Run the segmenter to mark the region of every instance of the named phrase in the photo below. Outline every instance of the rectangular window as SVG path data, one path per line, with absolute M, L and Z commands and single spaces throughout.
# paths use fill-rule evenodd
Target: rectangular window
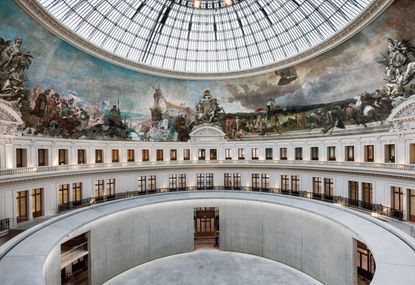
M 58 152 L 58 163 L 59 165 L 63 165 L 68 164 L 68 150 L 66 149 L 59 149 Z
M 117 149 L 112 149 L 112 162 L 119 162 L 119 150 Z
M 303 158 L 303 151 L 302 147 L 296 147 L 295 150 L 295 160 L 302 160 Z
M 373 202 L 373 188 L 372 183 L 367 183 L 363 182 L 362 185 L 362 192 L 363 204 L 364 202 L 363 207 L 371 209 L 371 206 Z
M 169 190 L 177 190 L 177 176 L 176 174 L 173 174 L 169 175 Z
M 217 149 L 210 149 L 210 160 L 217 160 Z
M 252 148 L 251 150 L 252 160 L 257 160 L 259 159 L 258 148 Z
M 103 150 L 101 149 L 96 149 L 95 152 L 95 163 L 103 163 Z
M 43 188 L 37 188 L 32 190 L 32 214 L 33 218 L 37 218 L 38 217 L 43 216 Z
M 143 149 L 142 152 L 142 161 L 149 161 L 150 159 L 149 150 L 147 149 Z
M 396 187 L 392 186 L 391 188 L 392 196 L 392 208 L 396 210 L 397 211 L 403 212 L 403 189 L 400 187 Z
M 206 173 L 206 189 L 211 190 L 214 188 L 214 184 L 213 173 Z
M 230 173 L 224 173 L 224 188 L 225 190 L 229 190 L 232 189 L 232 174 Z
M 104 180 L 102 179 L 97 179 L 95 185 L 95 198 L 99 200 L 104 198 L 105 191 Z
M 38 166 L 47 166 L 48 164 L 48 150 L 46 149 L 38 149 Z
M 156 160 L 159 161 L 163 161 L 164 159 L 163 149 L 157 149 L 156 152 Z
M 19 168 L 23 167 L 27 167 L 27 150 L 22 148 L 17 148 L 16 151 L 16 167 Z
M 364 161 L 367 162 L 374 162 L 374 145 L 365 145 L 364 148 Z
M 412 222 L 415 222 L 415 189 L 407 189 L 408 197 L 408 220 Z
M 146 187 L 146 176 L 141 176 L 139 177 L 138 178 L 138 192 L 145 192 L 147 188 Z
M 253 174 L 252 175 L 252 190 L 254 191 L 258 191 L 260 189 L 260 185 L 259 174 L 255 173 Z
M 69 189 L 70 185 L 68 184 L 61 184 L 63 185 L 59 185 L 59 199 L 58 204 L 60 205 L 64 205 L 69 204 L 69 198 L 70 200 L 69 193 Z
M 410 145 L 409 143 L 409 163 L 411 164 L 415 164 L 415 143 L 411 143 Z
M 179 174 L 178 179 L 178 186 L 179 190 L 186 190 L 187 185 L 186 180 L 186 174 Z
M 243 160 L 245 159 L 244 148 L 238 148 L 238 158 L 239 160 Z
M 334 199 L 333 198 L 334 192 L 334 186 L 333 179 L 331 178 L 324 178 L 324 193 L 325 199 L 330 200 Z
M 287 175 L 281 175 L 281 191 L 284 192 L 288 192 L 289 190 L 289 176 Z
M 297 193 L 300 191 L 300 180 L 299 176 L 295 175 L 292 175 L 291 178 L 291 191 Z
M 232 160 L 232 152 L 230 148 L 226 148 L 225 151 L 225 160 Z
M 311 160 L 319 160 L 319 148 L 317 147 L 311 147 L 310 151 L 311 153 Z
M 86 150 L 84 149 L 78 149 L 77 152 L 77 163 L 80 164 L 86 164 Z
M 280 148 L 280 160 L 287 160 L 287 148 Z
M 204 190 L 205 188 L 204 177 L 204 173 L 197 173 L 197 190 Z
M 205 149 L 198 149 L 198 160 L 205 160 L 206 158 L 206 153 Z
M 312 186 L 313 190 L 313 197 L 318 197 L 318 199 L 321 195 L 321 191 L 322 187 L 321 186 L 322 182 L 321 177 L 314 177 L 312 178 L 313 184 Z
M 135 160 L 135 150 L 133 149 L 127 149 L 127 162 L 134 162 Z
M 393 144 L 386 144 L 385 147 L 385 162 L 388 163 L 395 163 L 395 145 Z
M 155 192 L 156 190 L 156 177 L 155 175 L 151 175 L 150 177 L 149 175 L 148 182 L 148 187 L 147 187 L 149 191 Z
M 262 174 L 261 177 L 261 189 L 264 191 L 269 191 L 270 187 L 269 182 L 269 175 L 267 174 Z
M 241 174 L 239 173 L 234 173 L 233 176 L 233 189 L 236 190 L 240 190 L 241 188 Z
M 359 196 L 359 183 L 356 181 L 348 181 L 349 202 L 349 204 L 356 206 L 358 206 Z
M 16 193 L 16 215 L 17 223 L 18 223 L 29 220 L 28 219 L 28 191 L 21 191 Z
M 111 197 L 114 197 L 116 192 L 115 183 L 115 178 L 110 178 L 112 179 L 107 179 L 107 195 Z
M 184 149 L 183 152 L 183 160 L 190 160 L 190 149 Z
M 336 150 L 335 146 L 331 146 L 327 147 L 327 160 L 330 161 L 335 161 L 336 159 Z
M 348 161 L 354 161 L 354 146 L 346 146 L 344 152 L 345 156 L 345 160 Z
M 82 183 L 80 182 L 76 183 L 74 183 L 72 184 L 73 196 L 73 200 L 74 204 L 78 204 L 81 203 L 82 197 Z
M 177 159 L 177 150 L 175 149 L 171 149 L 170 152 L 170 161 L 176 161 Z
M 273 149 L 271 148 L 266 148 L 265 150 L 266 156 L 266 160 L 273 160 Z

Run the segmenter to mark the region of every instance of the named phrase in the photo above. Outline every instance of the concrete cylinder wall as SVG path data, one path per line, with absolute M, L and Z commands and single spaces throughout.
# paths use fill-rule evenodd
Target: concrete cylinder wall
M 304 211 L 283 206 L 250 201 L 213 199 L 203 199 L 171 202 L 139 207 L 108 216 L 91 223 L 90 232 L 91 284 L 100 284 L 129 269 L 155 259 L 175 254 L 193 251 L 194 245 L 194 225 L 193 216 L 195 207 L 218 207 L 220 218 L 220 248 L 223 250 L 247 253 L 271 259 L 291 266 L 311 276 L 325 284 L 354 284 L 354 277 L 353 239 L 350 231 L 329 220 Z
M 149 261 L 159 258 L 180 253 L 189 252 L 193 250 L 193 234 L 194 230 L 193 217 L 193 208 L 184 206 L 182 201 L 165 204 L 159 204 L 141 207 L 115 214 L 105 218 L 101 219 L 94 223 L 90 231 L 90 238 L 91 284 L 101 284 L 115 276 L 131 268 Z
M 297 269 L 325 284 L 355 284 L 355 273 L 353 237 L 350 231 L 329 220 L 301 210 L 278 205 L 248 201 L 227 200 L 220 214 L 221 219 L 221 246 L 224 250 L 247 253 L 260 256 L 277 261 Z

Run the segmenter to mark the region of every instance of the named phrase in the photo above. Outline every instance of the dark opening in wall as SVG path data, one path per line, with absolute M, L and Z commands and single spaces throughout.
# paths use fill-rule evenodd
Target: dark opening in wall
M 88 233 L 84 233 L 69 240 L 61 244 L 61 253 L 60 257 L 61 265 L 61 284 L 67 285 L 72 284 L 86 285 L 89 284 L 89 256 L 88 237 Z
M 356 256 L 357 268 L 358 280 L 358 284 L 369 284 L 370 282 L 373 278 L 376 268 L 376 266 L 375 261 L 371 252 L 364 243 L 360 242 L 361 241 L 356 240 Z
M 209 207 L 207 208 L 204 207 L 200 208 L 194 208 L 194 225 L 195 229 L 194 236 L 194 246 L 195 250 L 202 249 L 219 248 L 219 208 Z

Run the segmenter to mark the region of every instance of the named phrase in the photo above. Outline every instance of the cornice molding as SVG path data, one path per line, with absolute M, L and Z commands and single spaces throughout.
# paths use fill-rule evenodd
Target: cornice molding
M 306 51 L 281 61 L 268 65 L 239 71 L 215 73 L 201 73 L 169 70 L 155 67 L 135 62 L 106 51 L 82 38 L 65 27 L 39 5 L 36 0 L 15 0 L 18 5 L 29 15 L 41 25 L 54 34 L 72 45 L 89 54 L 96 57 L 113 64 L 132 70 L 152 75 L 179 79 L 198 80 L 221 80 L 235 78 L 241 78 L 260 75 L 273 71 L 284 69 L 305 62 L 322 54 L 332 49 L 346 41 L 359 32 L 374 20 L 388 8 L 395 0 L 376 0 L 358 17 L 343 29 L 320 44 Z
M 393 131 L 409 130 L 413 130 L 415 127 L 415 96 L 412 96 L 410 99 L 402 103 L 397 107 L 393 110 L 387 119 L 387 121 L 391 122 L 393 126 L 391 129 Z

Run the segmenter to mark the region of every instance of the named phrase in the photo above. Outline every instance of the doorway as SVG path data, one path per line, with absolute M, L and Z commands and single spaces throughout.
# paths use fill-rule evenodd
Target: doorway
M 408 214 L 408 220 L 414 222 L 415 222 L 415 189 L 408 189 L 408 198 L 409 196 L 408 203 L 409 203 L 408 208 L 409 209 Z
M 370 284 L 370 283 L 373 278 L 376 269 L 376 265 L 372 254 L 365 244 L 357 240 L 356 241 L 356 246 L 357 252 L 356 250 L 358 280 L 358 284 Z
M 200 249 L 219 248 L 219 212 L 218 208 L 211 208 L 195 208 L 194 213 L 194 225 L 195 229 L 194 236 L 194 242 L 195 250 Z

